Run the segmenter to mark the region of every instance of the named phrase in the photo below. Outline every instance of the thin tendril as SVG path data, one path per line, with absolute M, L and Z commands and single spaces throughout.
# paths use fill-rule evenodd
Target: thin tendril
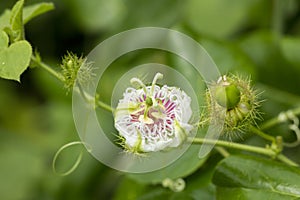
M 76 170 L 76 169 L 79 165 L 82 159 L 83 153 L 82 151 L 81 151 L 72 167 L 68 170 L 65 172 L 58 172 L 56 169 L 56 162 L 58 158 L 62 151 L 69 147 L 76 145 L 86 145 L 88 153 L 89 152 L 91 152 L 91 147 L 85 143 L 81 141 L 74 141 L 76 142 L 71 142 L 64 145 L 55 153 L 52 163 L 52 166 L 53 172 L 61 176 L 66 176 L 70 174 Z

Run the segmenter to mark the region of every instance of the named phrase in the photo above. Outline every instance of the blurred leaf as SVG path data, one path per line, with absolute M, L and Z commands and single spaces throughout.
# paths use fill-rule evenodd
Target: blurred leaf
M 13 134 L 0 130 L 1 141 L 0 144 L 0 160 L 2 161 L 0 167 L 1 178 L 0 181 L 0 199 L 8 199 L 12 200 L 23 199 L 30 199 L 33 195 L 32 196 L 33 187 L 36 182 L 41 175 L 43 171 L 43 163 L 39 156 L 38 149 L 30 142 L 23 137 L 17 136 L 17 137 Z
M 19 0 L 14 6 L 12 9 L 10 18 L 10 22 L 11 28 L 13 32 L 13 41 L 17 41 L 23 39 L 24 35 L 23 18 L 23 10 L 24 0 Z
M 86 2 L 86 0 L 66 0 L 68 8 L 71 12 L 73 19 L 75 19 L 75 23 L 85 31 L 92 32 L 98 31 L 104 28 L 112 27 L 110 26 L 114 25 L 119 24 L 124 11 L 123 2 L 120 0 L 112 0 L 108 1 L 104 0 L 89 0 L 89 3 Z
M 292 37 L 286 37 L 281 40 L 281 47 L 283 54 L 288 61 L 293 64 L 298 68 L 298 69 L 300 73 L 300 55 L 299 57 L 300 49 L 300 38 Z
M 217 195 L 218 199 L 234 199 L 238 197 L 242 194 L 250 197 L 259 197 L 255 199 L 264 199 L 267 193 L 271 196 L 277 199 L 288 198 L 300 198 L 300 172 L 299 168 L 292 167 L 270 160 L 247 156 L 243 156 L 230 156 L 226 158 L 217 166 L 213 179 L 213 183 L 218 186 Z M 219 189 L 219 187 L 223 187 L 223 189 Z
M 250 73 L 253 79 L 255 76 L 255 67 L 252 61 L 241 49 L 241 48 L 236 45 L 222 41 L 218 41 L 204 38 L 199 41 L 208 52 L 218 67 L 219 71 L 220 69 L 221 74 L 225 74 L 231 72 L 246 74 L 249 75 Z
M 257 81 L 261 82 L 279 89 L 296 94 L 300 94 L 299 88 L 300 82 L 299 75 L 299 70 L 297 71 L 284 57 L 280 48 L 280 40 L 276 35 L 269 31 L 257 31 L 245 36 L 240 42 L 241 49 L 251 58 L 253 62 L 256 66 L 257 76 Z
M 9 20 L 10 22 L 10 17 L 11 11 L 7 9 L 8 10 L 6 10 L 1 14 L 0 19 L 0 29 L 4 29 L 5 27 L 9 27 L 10 25 Z
M 164 188 L 160 185 L 156 186 L 153 186 L 141 184 L 130 179 L 129 179 L 125 176 L 123 179 L 116 192 L 116 194 L 113 199 L 115 200 L 132 199 L 143 200 L 162 199 L 166 199 L 179 200 L 183 199 L 188 200 L 193 199 L 190 193 L 186 192 L 187 191 L 177 192 L 173 192 L 170 190 L 166 188 Z
M 205 164 L 198 170 L 197 171 L 186 178 L 186 188 L 184 191 L 191 194 L 192 197 L 196 200 L 215 200 L 216 193 L 216 189 L 215 185 L 213 185 L 211 181 L 215 168 L 218 163 L 223 157 L 218 154 L 213 154 L 213 152 Z
M 152 172 L 141 174 L 129 174 L 128 176 L 139 182 L 144 183 L 153 183 L 151 184 L 161 183 L 165 178 L 176 179 L 182 177 L 184 177 L 192 173 L 205 163 L 206 159 L 207 158 L 201 159 L 198 158 L 199 146 L 193 146 L 193 145 L 189 147 L 189 148 L 180 158 L 170 165 L 160 170 L 159 170 Z
M 54 9 L 54 4 L 52 3 L 37 3 L 39 4 L 29 5 L 31 6 L 26 6 L 23 11 L 23 23 L 25 24 L 31 20 L 32 19 L 42 14 Z
M 183 6 L 182 1 L 178 0 L 166 0 L 162 1 L 156 0 L 142 0 L 144 1 L 136 0 L 125 0 L 125 5 L 127 9 L 127 14 L 123 21 L 123 27 L 127 29 L 132 28 L 150 26 L 155 27 L 153 26 L 164 27 L 169 27 L 177 23 L 180 19 L 184 7 Z
M 26 41 L 19 41 L 14 43 L 7 48 L 3 48 L 0 52 L 0 77 L 13 80 L 20 81 L 20 76 L 25 70 L 28 66 L 31 58 L 32 50 L 31 45 Z
M 113 199 L 115 200 L 132 199 L 137 199 L 145 190 L 147 186 L 143 184 L 138 183 L 130 179 L 125 176 L 121 181 L 115 193 L 116 194 Z
M 212 0 L 208 1 L 190 0 L 186 8 L 185 13 L 186 21 L 193 29 L 199 33 L 220 38 L 227 37 L 238 31 L 249 21 L 251 16 L 250 14 L 256 12 L 253 12 L 253 8 L 258 6 L 256 5 L 261 2 L 257 0 L 256 1 L 250 0 L 244 1 L 234 0 L 236 1 L 228 0 Z

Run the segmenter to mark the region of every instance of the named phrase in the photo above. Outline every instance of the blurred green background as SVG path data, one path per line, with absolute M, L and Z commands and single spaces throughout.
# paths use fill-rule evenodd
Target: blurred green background
M 300 105 L 300 0 L 209 0 L 109 0 L 53 0 L 56 9 L 35 19 L 26 25 L 26 37 L 41 54 L 43 60 L 58 70 L 61 57 L 68 51 L 86 56 L 98 43 L 115 34 L 131 28 L 150 26 L 166 27 L 180 31 L 192 37 L 203 45 L 215 61 L 222 73 L 234 73 L 251 76 L 256 88 L 264 93 L 260 97 L 267 100 L 262 104 L 263 117 L 267 119 L 283 111 Z M 76 171 L 67 177 L 61 177 L 53 173 L 51 165 L 54 154 L 64 144 L 78 139 L 72 117 L 71 96 L 66 94 L 62 83 L 41 69 L 29 69 L 21 76 L 21 83 L 0 79 L 0 199 L 46 199 L 134 199 L 138 196 L 142 199 L 151 199 L 163 189 L 158 186 L 144 186 L 126 178 L 123 174 L 104 166 L 85 152 L 83 160 Z M 180 67 L 186 65 L 181 60 L 171 55 L 161 52 L 145 50 L 136 54 L 131 54 L 119 60 L 110 72 L 118 76 L 131 67 L 141 63 L 156 62 Z M 187 186 L 191 193 L 191 199 L 214 198 L 211 186 L 204 188 L 201 181 L 206 184 L 212 168 L 206 166 L 193 176 L 199 178 L 193 182 L 193 177 L 188 177 Z M 81 149 L 77 146 L 66 150 L 59 161 L 58 170 L 63 171 L 72 165 Z M 112 87 L 106 79 L 100 89 L 104 100 L 108 102 Z M 284 124 L 271 132 L 275 134 L 282 134 L 286 140 L 293 139 L 291 132 L 287 134 L 287 125 Z M 299 162 L 300 148 L 294 148 L 285 152 L 293 159 Z M 12 7 L 15 1 L 9 0 L 2 1 L 0 3 L 0 12 Z M 173 195 L 166 189 L 164 194 L 169 197 L 180 199 L 180 194 Z M 43 1 L 27 0 L 26 5 Z M 252 139 L 249 143 L 260 143 L 259 139 Z M 216 160 L 211 160 L 209 166 L 215 164 Z

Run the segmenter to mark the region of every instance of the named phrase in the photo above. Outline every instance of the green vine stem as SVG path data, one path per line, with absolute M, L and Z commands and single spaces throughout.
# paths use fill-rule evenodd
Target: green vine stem
M 254 126 L 250 125 L 252 126 L 249 126 L 249 130 L 259 136 L 263 138 L 272 142 L 272 143 L 276 143 L 276 139 L 272 136 L 265 133 Z
M 31 59 L 35 64 L 48 72 L 62 82 L 64 81 L 64 77 L 58 72 L 53 69 L 48 65 L 44 63 L 38 58 L 34 56 L 32 56 Z M 98 107 L 102 108 L 110 112 L 113 112 L 114 110 L 112 107 L 105 103 L 99 100 L 99 95 L 96 95 L 95 102 L 95 106 Z M 87 94 L 82 90 L 81 86 L 79 86 L 79 91 L 83 96 L 86 100 L 95 100 L 91 96 Z
M 58 80 L 63 81 L 64 81 L 64 79 L 62 75 L 54 70 L 48 65 L 42 62 L 41 60 L 34 56 L 32 56 L 31 59 L 34 63 L 42 68 L 58 79 Z
M 272 157 L 272 158 L 276 158 L 284 163 L 285 163 L 291 166 L 299 166 L 298 164 L 292 161 L 288 158 L 282 154 L 278 154 L 277 152 L 270 148 L 265 148 L 252 146 L 243 144 L 225 141 L 220 140 L 216 140 L 200 138 L 188 138 L 188 142 L 190 142 L 194 144 L 209 144 L 218 146 L 222 147 L 226 147 L 228 148 L 242 150 L 246 151 L 260 154 Z

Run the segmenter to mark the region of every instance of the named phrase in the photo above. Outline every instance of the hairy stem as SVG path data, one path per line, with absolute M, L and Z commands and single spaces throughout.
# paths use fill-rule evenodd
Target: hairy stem
M 115 109 L 113 108 L 109 105 L 99 100 L 96 100 L 95 104 L 97 105 L 95 106 L 99 106 L 99 107 L 104 109 L 110 112 L 114 112 Z
M 267 134 L 263 132 L 257 128 L 251 125 L 250 128 L 249 126 L 250 131 L 263 138 L 272 142 L 273 143 L 277 142 L 276 141 L 276 139 L 274 137 Z
M 40 66 L 40 67 L 48 72 L 62 82 L 64 81 L 64 77 L 58 72 L 56 71 L 48 65 L 40 61 L 41 60 L 34 56 L 32 56 L 31 59 L 36 65 Z M 113 108 L 107 104 L 101 101 L 97 98 L 95 101 L 96 106 L 100 106 L 99 107 L 111 112 L 113 112 Z M 84 98 L 87 99 L 93 99 L 92 97 L 85 93 L 79 85 L 79 91 Z
M 224 147 L 234 149 L 242 150 L 246 151 L 260 154 L 276 158 L 282 162 L 291 166 L 299 166 L 298 164 L 292 161 L 288 158 L 282 154 L 275 153 L 277 152 L 273 150 L 268 148 L 257 147 L 243 144 L 225 141 L 220 140 L 216 140 L 200 138 L 188 138 L 188 142 L 190 142 L 194 144 L 205 144 L 216 145 L 216 147 Z
M 31 60 L 36 64 L 51 74 L 57 78 L 58 80 L 63 81 L 64 81 L 64 79 L 62 75 L 53 69 L 48 65 L 44 63 L 38 59 L 34 56 L 31 56 Z
M 282 154 L 278 154 L 280 155 L 277 155 L 277 159 L 284 163 L 285 163 L 291 166 L 297 166 L 298 168 L 299 165 Z
M 256 147 L 248 145 L 237 143 L 225 141 L 219 140 L 207 139 L 201 138 L 197 138 L 191 139 L 193 138 L 188 138 L 188 141 L 193 143 L 196 144 L 208 144 L 213 145 L 230 148 L 233 149 L 243 150 L 256 153 L 274 157 L 276 154 L 273 150 L 260 147 Z

